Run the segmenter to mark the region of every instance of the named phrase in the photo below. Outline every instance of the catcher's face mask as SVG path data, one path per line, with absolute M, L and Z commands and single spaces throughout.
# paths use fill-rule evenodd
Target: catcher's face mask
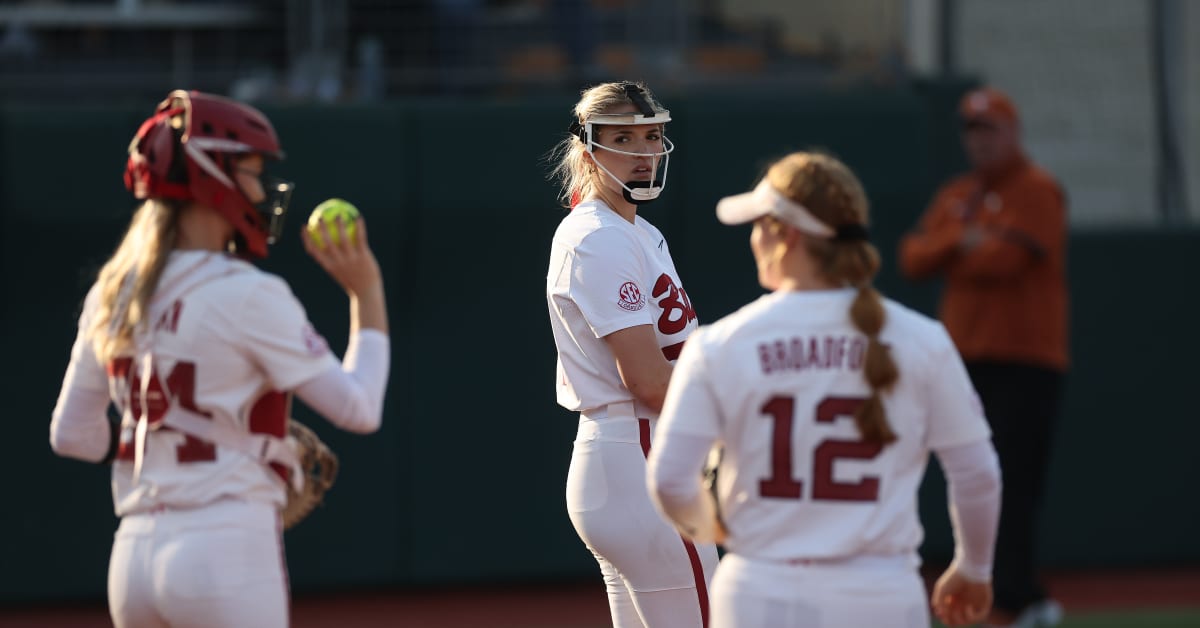
M 670 154 L 675 146 L 662 134 L 662 151 L 648 152 L 631 152 L 600 144 L 597 140 L 597 125 L 621 126 L 662 125 L 671 120 L 669 111 L 655 111 L 641 87 L 628 82 L 624 86 L 627 96 L 638 111 L 634 112 L 591 115 L 581 123 L 574 121 L 569 130 L 582 141 L 597 167 L 622 188 L 625 200 L 631 204 L 640 205 L 657 199 L 665 187 Z M 595 158 L 595 152 L 598 149 L 626 156 L 651 158 L 650 180 L 624 180 L 616 175 Z

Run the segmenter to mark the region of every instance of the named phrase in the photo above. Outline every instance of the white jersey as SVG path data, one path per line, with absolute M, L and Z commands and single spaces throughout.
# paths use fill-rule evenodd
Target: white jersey
M 692 336 L 677 365 L 658 430 L 712 439 L 725 445 L 717 483 L 722 517 L 729 531 L 727 549 L 744 557 L 763 560 L 834 559 L 858 555 L 906 555 L 914 559 L 923 535 L 915 499 L 931 450 L 987 440 L 990 433 L 977 397 L 955 348 L 941 324 L 891 301 L 885 301 L 887 321 L 879 339 L 888 346 L 901 374 L 893 390 L 883 396 L 887 420 L 899 439 L 886 447 L 862 442 L 853 418 L 854 411 L 871 392 L 861 373 L 868 340 L 851 323 L 848 313 L 856 290 L 780 292 L 765 296 Z
M 339 364 L 324 341 L 311 327 L 303 308 L 283 280 L 225 254 L 205 251 L 172 251 L 151 307 L 154 324 L 135 338 L 140 348 L 149 350 L 152 360 L 122 356 L 105 365 L 99 363 L 86 338 L 69 385 L 95 389 L 107 383 L 110 397 L 122 415 L 121 439 L 112 474 L 115 508 L 118 516 L 152 510 L 159 506 L 186 508 L 204 505 L 226 497 L 283 505 L 286 487 L 280 475 L 257 460 L 160 425 L 167 404 L 175 404 L 212 420 L 229 423 L 244 431 L 284 436 L 290 407 L 290 389 Z M 143 386 L 150 426 L 143 446 L 141 465 L 135 478 L 136 424 L 142 410 Z M 96 307 L 95 288 L 87 299 L 79 328 L 83 334 Z
M 553 238 L 546 288 L 553 333 L 558 350 L 557 403 L 570 410 L 584 410 L 635 399 L 620 378 L 615 359 L 603 338 L 613 332 L 640 325 L 652 325 L 659 345 L 670 362 L 678 358 L 683 343 L 697 326 L 695 313 L 670 256 L 669 249 L 661 232 L 639 215 L 632 224 L 597 199 L 579 203 L 560 224 Z M 639 406 L 638 417 L 653 418 L 658 414 Z

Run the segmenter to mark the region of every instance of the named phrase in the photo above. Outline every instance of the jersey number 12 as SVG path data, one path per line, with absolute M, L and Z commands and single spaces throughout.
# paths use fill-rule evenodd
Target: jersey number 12
M 834 479 L 834 464 L 839 459 L 872 460 L 883 450 L 883 444 L 833 438 L 820 441 L 813 453 L 811 500 L 871 502 L 878 500 L 880 479 L 875 476 L 864 476 L 856 482 L 841 482 Z M 759 410 L 773 421 L 770 476 L 759 481 L 759 488 L 761 497 L 801 499 L 804 484 L 793 477 L 792 435 L 795 416 L 795 398 L 790 396 L 775 396 L 765 403 Z M 814 418 L 817 423 L 831 423 L 840 417 L 852 417 L 866 399 L 846 397 L 826 397 L 817 405 Z

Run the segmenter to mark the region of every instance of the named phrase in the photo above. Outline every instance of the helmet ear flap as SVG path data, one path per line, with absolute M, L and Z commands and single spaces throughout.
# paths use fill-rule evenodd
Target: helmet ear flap
M 166 151 L 169 156 L 165 173 L 165 179 L 168 183 L 186 185 L 188 181 L 187 166 L 182 146 L 182 136 L 184 132 L 182 128 L 170 125 L 169 143 Z
M 171 116 L 179 111 L 161 111 L 144 123 L 131 143 L 125 176 L 126 187 L 139 199 L 158 197 L 184 199 L 188 198 L 186 160 L 183 154 L 181 141 L 183 130 L 172 124 Z

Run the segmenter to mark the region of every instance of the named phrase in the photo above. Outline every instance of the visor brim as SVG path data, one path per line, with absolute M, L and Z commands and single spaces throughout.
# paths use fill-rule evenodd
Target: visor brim
M 652 116 L 647 116 L 637 113 L 603 114 L 596 114 L 589 117 L 585 122 L 594 125 L 618 125 L 622 126 L 652 124 L 664 124 L 671 121 L 670 111 L 661 111 Z
M 717 216 L 722 223 L 728 225 L 738 225 L 754 221 L 764 216 L 770 215 L 804 232 L 821 237 L 833 237 L 834 230 L 819 220 L 804 206 L 781 195 L 764 178 L 753 191 L 723 198 L 717 203 Z
M 722 198 L 717 204 L 716 213 L 719 221 L 726 225 L 737 225 L 749 223 L 771 213 L 771 206 L 765 202 L 761 195 L 752 191 Z

